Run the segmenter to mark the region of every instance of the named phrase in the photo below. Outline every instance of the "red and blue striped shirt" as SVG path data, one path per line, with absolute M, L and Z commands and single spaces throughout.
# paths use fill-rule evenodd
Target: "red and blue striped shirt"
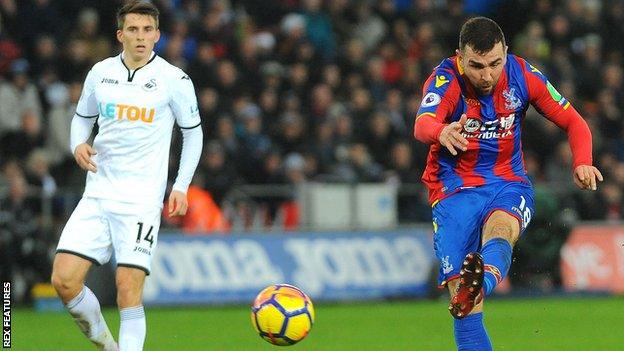
M 508 54 L 505 66 L 497 84 L 490 95 L 478 95 L 464 75 L 457 56 L 448 58 L 435 68 L 423 86 L 423 97 L 414 126 L 414 136 L 419 140 L 431 145 L 422 180 L 429 189 L 429 200 L 432 204 L 464 187 L 480 186 L 501 181 L 524 182 L 529 183 L 522 154 L 521 131 L 522 122 L 530 103 L 539 112 L 567 132 L 574 159 L 574 167 L 592 164 L 591 132 L 585 121 L 564 97 L 558 92 L 541 72 L 522 58 Z M 461 134 L 469 141 L 468 149 L 454 157 L 438 140 L 440 133 L 445 126 L 454 121 L 458 121 L 464 112 L 468 118 Z

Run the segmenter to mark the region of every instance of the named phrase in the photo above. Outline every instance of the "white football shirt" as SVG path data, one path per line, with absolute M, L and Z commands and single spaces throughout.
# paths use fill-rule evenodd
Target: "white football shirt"
M 94 140 L 93 147 L 98 153 L 92 157 L 97 166 L 97 173 L 88 172 L 84 196 L 127 202 L 143 203 L 151 205 L 162 204 L 167 180 L 170 144 L 174 122 L 184 129 L 200 128 L 200 119 L 196 96 L 192 82 L 184 72 L 153 53 L 151 58 L 147 64 L 133 71 L 127 68 L 122 59 L 123 54 L 96 63 L 86 77 L 82 93 L 76 109 L 76 115 L 85 118 L 96 118 L 100 128 Z

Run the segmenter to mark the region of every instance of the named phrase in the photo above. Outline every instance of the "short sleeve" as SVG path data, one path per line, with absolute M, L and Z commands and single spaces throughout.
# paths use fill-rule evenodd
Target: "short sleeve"
M 96 74 L 92 68 L 87 75 L 84 82 L 82 92 L 76 108 L 76 115 L 86 118 L 93 118 L 99 115 L 95 90 L 97 79 Z
M 199 111 L 197 100 L 193 84 L 189 76 L 180 70 L 178 76 L 173 78 L 171 84 L 170 101 L 170 105 L 177 123 L 180 128 L 187 129 L 199 126 L 201 121 Z

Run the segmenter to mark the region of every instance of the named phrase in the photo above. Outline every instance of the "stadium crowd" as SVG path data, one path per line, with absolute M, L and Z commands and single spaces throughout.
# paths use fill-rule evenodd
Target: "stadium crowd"
M 582 194 L 572 189 L 570 151 L 563 132 L 531 109 L 524 124 L 524 145 L 526 165 L 536 186 L 538 209 L 531 231 L 521 243 L 518 256 L 535 274 L 543 267 L 557 267 L 558 248 L 565 239 L 567 225 L 574 220 L 621 220 L 624 216 L 622 192 L 624 188 L 624 73 L 621 68 L 624 57 L 624 1 L 570 0 L 461 1 L 457 0 L 285 0 L 263 1 L 209 0 L 155 0 L 161 11 L 161 37 L 155 51 L 187 72 L 195 84 L 205 135 L 204 154 L 193 183 L 195 191 L 209 197 L 233 228 L 246 228 L 244 215 L 250 208 L 237 190 L 242 184 L 289 185 L 310 181 L 335 182 L 389 182 L 415 185 L 399 196 L 399 223 L 428 222 L 430 218 L 424 187 L 417 185 L 425 163 L 427 149 L 412 139 L 413 115 L 420 105 L 422 82 L 442 59 L 453 54 L 457 44 L 457 31 L 465 19 L 474 14 L 488 15 L 502 24 L 511 52 L 524 57 L 545 73 L 564 96 L 582 113 L 593 131 L 595 161 L 606 177 L 597 192 Z M 69 126 L 85 75 L 95 62 L 119 52 L 115 36 L 115 11 L 123 1 L 71 0 L 1 0 L 0 5 L 0 168 L 0 271 L 4 280 L 18 273 L 25 282 L 48 281 L 50 257 L 64 221 L 79 198 L 85 180 L 69 149 Z M 271 222 L 283 208 L 284 199 L 259 196 L 253 199 L 262 206 Z M 170 176 L 178 169 L 172 158 Z

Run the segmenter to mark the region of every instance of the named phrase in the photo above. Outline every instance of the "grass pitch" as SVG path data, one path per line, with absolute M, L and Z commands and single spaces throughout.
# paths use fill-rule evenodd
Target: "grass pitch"
M 624 298 L 613 298 L 554 299 L 488 300 L 485 312 L 486 326 L 496 350 L 622 350 L 622 331 L 624 327 Z M 288 349 L 293 350 L 337 351 L 396 350 L 454 350 L 452 320 L 446 309 L 447 301 L 433 301 L 382 302 L 345 304 L 316 304 L 316 323 L 307 339 Z M 147 308 L 148 333 L 145 347 L 146 351 L 274 350 L 278 347 L 265 342 L 256 335 L 250 323 L 248 306 L 231 307 L 179 308 Z M 39 313 L 26 309 L 15 309 L 12 322 L 13 350 L 38 351 L 55 351 L 94 350 L 75 325 L 67 313 Z M 119 318 L 116 309 L 107 309 L 104 313 L 114 335 L 118 332 Z

